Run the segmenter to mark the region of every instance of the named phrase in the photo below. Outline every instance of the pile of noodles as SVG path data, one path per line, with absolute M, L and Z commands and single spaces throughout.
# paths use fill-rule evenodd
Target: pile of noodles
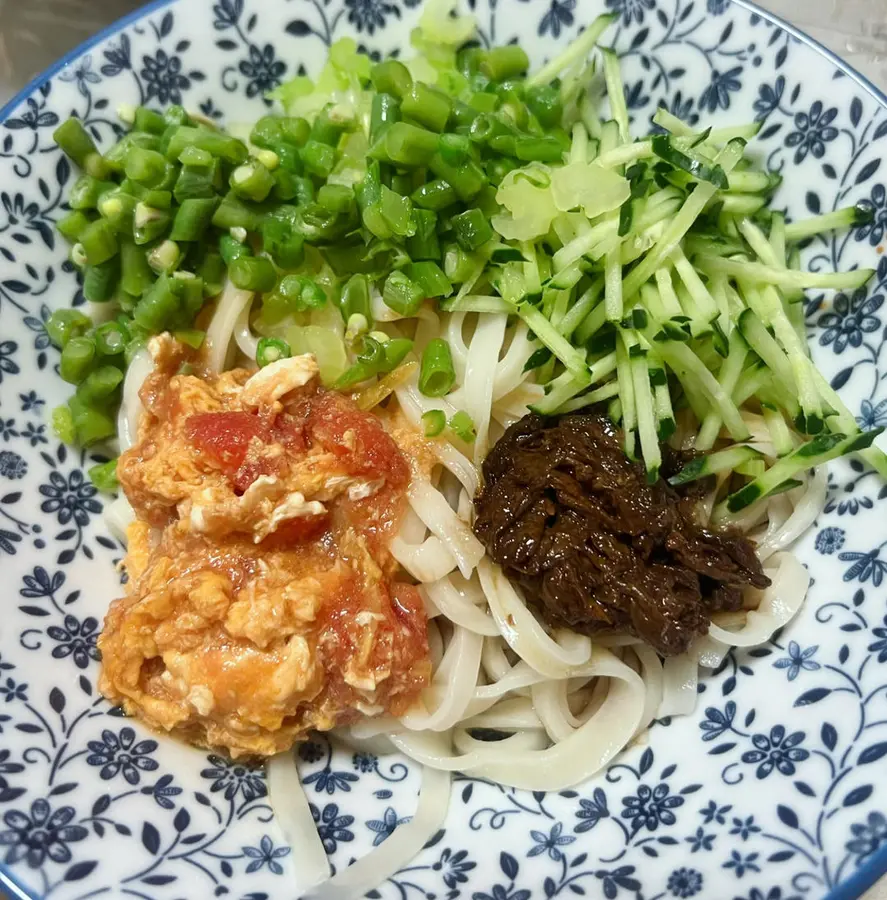
M 754 539 L 771 586 L 764 591 L 748 591 L 747 612 L 716 615 L 707 636 L 697 640 L 686 654 L 662 661 L 650 647 L 628 636 L 595 639 L 543 625 L 472 533 L 473 499 L 479 485 L 479 466 L 492 443 L 544 393 L 523 368 L 534 347 L 522 322 L 510 322 L 505 314 L 437 313 L 425 307 L 417 319 L 401 320 L 377 298 L 377 326 L 391 335 L 413 337 L 417 355 L 436 336 L 448 340 L 456 371 L 456 388 L 444 399 L 431 399 L 418 392 L 416 372 L 388 397 L 418 429 L 427 410 L 467 411 L 476 425 L 477 439 L 472 446 L 440 440 L 433 442 L 439 463 L 430 480 L 415 471 L 408 492 L 408 509 L 390 550 L 403 568 L 417 583 L 426 605 L 434 675 L 420 706 L 399 719 L 381 716 L 335 732 L 347 744 L 377 753 L 399 751 L 424 766 L 417 813 L 371 853 L 333 877 L 303 793 L 293 754 L 281 754 L 269 763 L 270 790 L 277 819 L 294 851 L 297 896 L 329 900 L 361 896 L 409 862 L 441 825 L 447 813 L 451 773 L 460 772 L 528 790 L 549 791 L 573 786 L 595 775 L 656 718 L 691 713 L 696 705 L 698 669 L 717 667 L 730 648 L 761 644 L 795 615 L 806 594 L 810 576 L 787 548 L 815 521 L 826 499 L 825 470 L 807 473 L 802 486 L 758 502 L 733 523 Z M 221 297 L 206 335 L 209 367 L 217 372 L 255 353 L 256 338 L 250 329 L 251 294 L 228 287 Z M 133 444 L 141 408 L 137 391 L 153 364 L 144 350 L 127 371 L 119 427 L 121 451 Z M 752 445 L 769 456 L 775 455 L 761 417 L 746 411 Z M 133 515 L 123 496 L 109 509 L 109 523 L 119 535 Z M 493 729 L 510 735 L 496 741 L 478 740 L 475 729 Z M 696 434 L 691 421 L 684 428 L 689 443 Z M 705 506 L 712 511 L 715 492 Z

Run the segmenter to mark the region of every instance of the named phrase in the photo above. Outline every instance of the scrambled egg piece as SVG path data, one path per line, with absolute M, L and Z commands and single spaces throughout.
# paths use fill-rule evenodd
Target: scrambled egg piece
M 399 517 L 410 468 L 376 417 L 360 411 L 346 399 L 316 387 L 314 358 L 299 357 L 269 366 L 254 375 L 240 369 L 207 379 L 159 370 L 141 391 L 145 409 L 137 445 L 120 458 L 118 478 L 138 517 L 129 530 L 127 595 L 112 604 L 100 642 L 104 666 L 99 686 L 106 697 L 155 728 L 179 734 L 197 745 L 225 749 L 233 756 L 275 754 L 315 729 L 328 729 L 363 714 L 402 713 L 417 699 L 430 674 L 424 610 L 416 588 L 393 581 L 396 565 L 387 550 L 388 538 Z

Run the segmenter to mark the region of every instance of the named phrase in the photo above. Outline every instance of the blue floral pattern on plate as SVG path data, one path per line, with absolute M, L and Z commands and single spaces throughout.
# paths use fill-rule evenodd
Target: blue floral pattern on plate
M 214 119 L 245 120 L 264 112 L 264 93 L 298 72 L 317 69 L 330 42 L 349 33 L 374 57 L 401 49 L 418 14 L 417 0 L 179 0 L 151 6 L 85 50 L 5 111 L 0 130 L 0 563 L 7 588 L 0 675 L 0 865 L 32 896 L 79 898 L 100 895 L 166 899 L 187 895 L 262 900 L 287 897 L 293 855 L 275 826 L 262 771 L 164 740 L 119 717 L 96 693 L 98 628 L 108 601 L 120 588 L 115 566 L 123 551 L 101 528 L 102 500 L 82 474 L 92 457 L 59 446 L 47 426 L 47 411 L 66 394 L 44 324 L 53 306 L 84 301 L 54 226 L 74 172 L 52 145 L 51 130 L 73 110 L 99 142 L 113 140 L 121 129 L 112 111 L 121 103 L 184 103 Z M 798 549 L 815 580 L 799 620 L 762 647 L 733 652 L 700 686 L 700 707 L 692 717 L 661 721 L 592 783 L 554 794 L 520 792 L 479 779 L 456 776 L 448 820 L 413 863 L 370 895 L 388 900 L 527 900 L 575 895 L 640 900 L 695 897 L 776 900 L 822 897 L 866 865 L 887 868 L 887 714 L 887 621 L 883 583 L 887 568 L 886 487 L 853 461 L 832 468 L 826 512 Z M 599 10 L 617 13 L 614 40 L 622 57 L 634 127 L 641 132 L 658 104 L 691 121 L 761 121 L 758 153 L 787 179 L 776 201 L 795 217 L 865 201 L 875 212 L 874 222 L 852 233 L 814 238 L 805 253 L 811 268 L 876 265 L 877 277 L 865 292 L 807 297 L 807 318 L 818 363 L 866 428 L 887 423 L 884 297 L 887 293 L 887 179 L 887 112 L 881 102 L 823 56 L 759 14 L 725 0 L 515 0 L 469 0 L 485 43 L 520 39 L 541 60 L 570 38 Z M 298 760 L 317 830 L 335 868 L 384 843 L 413 813 L 419 782 L 417 767 L 400 758 L 355 753 L 317 738 L 299 747 Z

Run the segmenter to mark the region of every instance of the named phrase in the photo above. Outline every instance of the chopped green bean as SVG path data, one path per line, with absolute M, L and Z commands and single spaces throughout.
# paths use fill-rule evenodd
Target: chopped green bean
M 260 257 L 241 256 L 230 263 L 229 268 L 229 275 L 235 286 L 241 289 L 262 293 L 273 290 L 277 282 L 277 274 L 273 264 L 270 260 Z
M 261 368 L 278 361 L 292 356 L 292 352 L 288 343 L 280 339 L 264 337 L 259 340 L 256 356 L 256 363 Z
M 436 338 L 429 342 L 422 355 L 418 386 L 421 393 L 426 396 L 433 397 L 442 397 L 448 394 L 455 383 L 455 371 L 449 345 L 444 339 Z
M 92 368 L 96 357 L 96 346 L 93 338 L 84 335 L 71 337 L 63 348 L 60 361 L 60 374 L 63 379 L 72 384 L 79 384 L 86 376 Z
M 45 324 L 46 332 L 52 343 L 59 349 L 63 349 L 72 338 L 84 335 L 92 325 L 91 319 L 80 310 L 69 308 L 61 308 L 53 312 Z

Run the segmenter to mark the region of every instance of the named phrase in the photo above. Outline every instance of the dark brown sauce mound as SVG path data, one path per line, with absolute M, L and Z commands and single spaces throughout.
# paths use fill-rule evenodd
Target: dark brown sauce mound
M 712 612 L 742 608 L 742 588 L 769 586 L 751 541 L 732 531 L 714 532 L 701 527 L 694 519 L 694 506 L 707 487 L 697 482 L 677 491 L 662 479 L 649 486 L 642 466 L 628 460 L 621 449 L 621 433 L 604 415 L 586 414 L 551 418 L 529 415 L 510 427 L 482 464 L 485 484 L 475 501 L 477 517 L 474 529 L 490 556 L 538 607 L 547 623 L 587 634 L 618 632 L 638 636 L 663 656 L 682 654 L 696 636 L 706 633 Z M 665 478 L 679 469 L 686 458 L 663 447 Z

